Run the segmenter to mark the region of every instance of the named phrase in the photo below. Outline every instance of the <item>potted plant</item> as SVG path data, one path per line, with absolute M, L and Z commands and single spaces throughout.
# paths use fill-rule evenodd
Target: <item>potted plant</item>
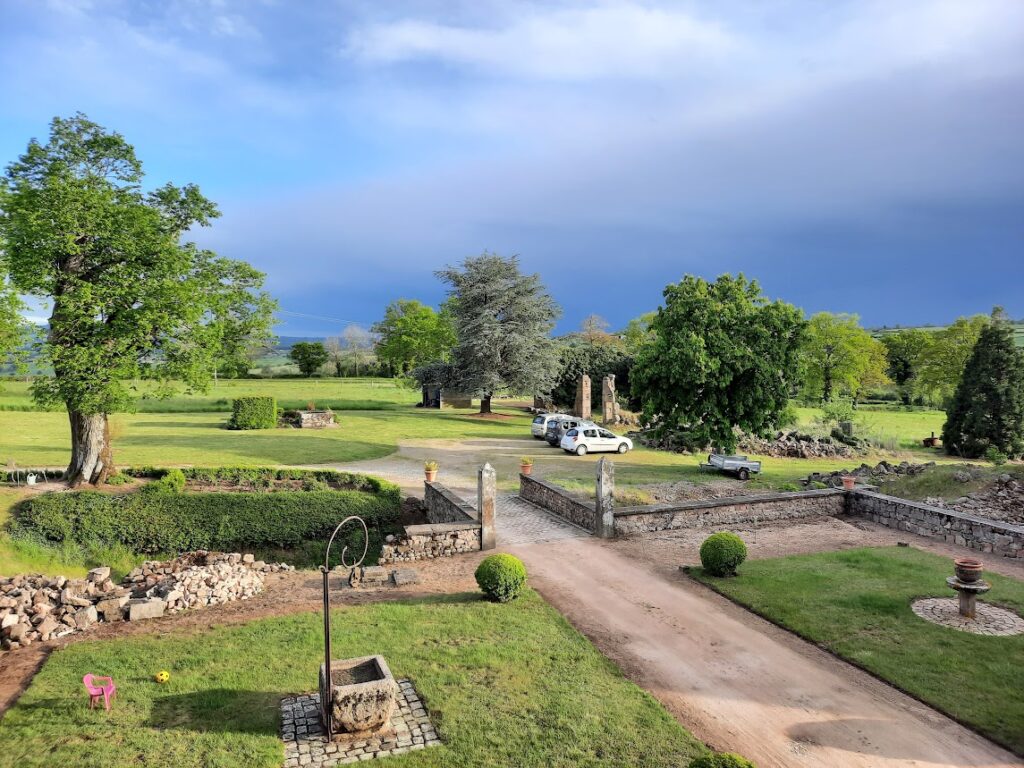
M 962 583 L 973 583 L 980 579 L 983 569 L 983 564 L 978 560 L 974 558 L 957 558 L 954 562 L 956 576 Z
M 522 456 L 520 460 L 520 468 L 521 474 L 526 475 L 530 475 L 532 471 L 532 467 L 534 463 L 534 459 L 529 456 Z
M 425 478 L 427 482 L 434 482 L 439 468 L 438 462 L 434 460 L 429 460 L 424 463 Z
M 843 488 L 846 490 L 853 490 L 855 486 L 856 480 L 855 476 L 851 475 L 843 475 L 842 478 Z

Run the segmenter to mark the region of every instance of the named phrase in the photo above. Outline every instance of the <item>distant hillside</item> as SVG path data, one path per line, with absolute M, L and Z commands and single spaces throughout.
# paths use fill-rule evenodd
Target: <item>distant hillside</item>
M 867 329 L 877 338 L 889 334 L 898 332 L 904 330 L 910 330 L 915 329 L 930 332 L 943 330 L 947 326 L 939 326 L 928 325 L 924 326 L 898 326 Z M 1016 345 L 1020 347 L 1024 347 L 1024 320 L 1012 323 L 1014 330 L 1014 337 Z

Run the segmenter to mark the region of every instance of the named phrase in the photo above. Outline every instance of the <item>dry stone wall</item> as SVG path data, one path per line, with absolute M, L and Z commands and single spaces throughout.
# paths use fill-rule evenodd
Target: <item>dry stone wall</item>
M 580 500 L 571 495 L 563 488 L 532 476 L 520 475 L 520 498 L 541 507 L 558 516 L 588 531 L 595 532 L 598 527 L 598 515 L 595 503 Z
M 21 575 L 0 579 L 0 649 L 10 651 L 84 630 L 99 622 L 132 621 L 158 617 L 165 613 L 248 598 L 262 591 L 264 574 L 292 568 L 283 564 L 265 564 L 251 555 L 195 552 L 164 562 L 148 561 L 134 571 L 119 586 L 110 579 L 110 567 L 93 568 L 85 579 L 68 579 L 62 576 Z
M 921 535 L 939 538 L 949 543 L 981 551 L 1009 557 L 1024 558 L 1024 526 L 996 520 L 868 491 L 856 491 L 849 494 L 847 504 L 848 513 L 860 515 L 885 526 Z
M 718 499 L 617 508 L 614 513 L 615 535 L 628 536 L 658 531 L 694 528 L 719 528 L 736 524 L 763 523 L 827 515 L 839 515 L 845 512 L 844 493 L 836 490 L 811 491 L 728 497 Z
M 440 483 L 425 481 L 424 494 L 424 505 L 429 524 L 406 526 L 402 534 L 387 536 L 378 560 L 379 564 L 389 564 L 452 556 L 482 550 L 483 530 L 476 511 L 473 507 Z
M 424 504 L 429 523 L 434 524 L 476 522 L 476 512 L 473 507 L 440 483 L 432 482 L 425 482 L 424 497 Z

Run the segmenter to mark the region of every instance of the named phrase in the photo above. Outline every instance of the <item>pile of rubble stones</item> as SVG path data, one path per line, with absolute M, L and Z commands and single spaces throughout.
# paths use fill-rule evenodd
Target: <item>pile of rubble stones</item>
M 124 583 L 131 589 L 134 598 L 129 605 L 129 613 L 145 614 L 145 618 L 162 615 L 165 611 L 172 612 L 247 599 L 262 591 L 264 574 L 293 568 L 285 564 L 268 564 L 262 561 L 256 561 L 253 555 L 214 553 L 200 551 L 187 554 L 166 562 L 148 561 L 127 575 Z
M 1004 472 L 996 478 L 996 482 L 984 489 L 952 500 L 947 500 L 940 498 L 926 498 L 925 503 L 938 507 L 952 509 L 967 514 L 1019 525 L 1024 523 L 1024 481 Z M 961 482 L 968 482 L 971 478 L 969 470 L 961 470 L 968 478 L 961 479 L 959 471 L 955 477 Z
M 71 579 L 61 576 L 19 575 L 0 579 L 0 650 L 10 651 L 87 629 L 97 622 L 134 621 L 161 616 L 166 612 L 248 598 L 262 591 L 264 574 L 294 569 L 286 564 L 268 564 L 257 560 L 251 555 L 195 552 L 164 562 L 151 561 L 132 571 L 120 586 L 111 581 L 109 566 L 92 569 L 84 579 Z
M 774 438 L 765 439 L 750 435 L 744 435 L 738 445 L 742 451 L 758 455 L 785 458 L 849 458 L 863 453 L 863 449 L 841 442 L 831 436 L 819 437 L 794 431 L 777 433 Z
M 929 462 L 921 464 L 915 464 L 905 461 L 895 464 L 883 460 L 874 466 L 862 463 L 859 467 L 851 470 L 840 470 L 827 473 L 813 472 L 801 481 L 806 486 L 815 483 L 820 483 L 834 487 L 842 487 L 842 476 L 847 475 L 853 476 L 863 483 L 877 483 L 893 480 L 900 476 L 917 475 L 935 466 L 935 462 Z

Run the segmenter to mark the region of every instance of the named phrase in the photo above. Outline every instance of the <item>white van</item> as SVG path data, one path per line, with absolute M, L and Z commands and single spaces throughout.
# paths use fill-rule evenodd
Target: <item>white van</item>
M 554 420 L 563 418 L 567 418 L 565 414 L 557 413 L 543 413 L 537 415 L 533 420 L 531 427 L 531 433 L 534 438 L 539 439 L 544 439 L 549 423 Z

